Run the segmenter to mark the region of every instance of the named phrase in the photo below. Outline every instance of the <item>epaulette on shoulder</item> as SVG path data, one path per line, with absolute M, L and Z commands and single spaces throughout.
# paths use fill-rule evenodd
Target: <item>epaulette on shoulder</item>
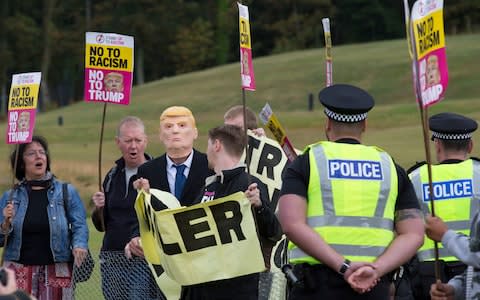
M 413 171 L 426 164 L 428 163 L 426 161 L 422 161 L 420 162 L 416 162 L 416 164 L 411 167 L 407 170 L 407 174 L 409 174 L 413 172 Z

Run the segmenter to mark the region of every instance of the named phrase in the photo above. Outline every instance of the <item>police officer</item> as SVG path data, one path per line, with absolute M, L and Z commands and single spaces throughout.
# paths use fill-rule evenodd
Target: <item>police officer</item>
M 319 97 L 327 117 L 325 129 L 328 140 L 309 145 L 304 152 L 293 162 L 284 175 L 278 214 L 283 230 L 291 242 L 289 246 L 289 257 L 299 281 L 290 291 L 290 299 L 388 299 L 390 283 L 389 273 L 412 257 L 422 244 L 424 231 L 421 213 L 411 184 L 405 171 L 393 162 L 392 158 L 380 148 L 362 145 L 361 138 L 366 128 L 367 113 L 374 105 L 374 100 L 366 91 L 350 85 L 336 84 L 321 90 Z
M 480 198 L 480 163 L 476 158 L 467 158 L 473 149 L 472 134 L 477 128 L 477 122 L 464 116 L 453 113 L 441 113 L 433 116 L 429 119 L 429 127 L 432 133 L 438 165 L 431 166 L 432 170 L 433 194 L 435 202 L 435 214 L 444 220 L 449 229 L 469 235 L 470 221 L 477 211 Z M 413 292 L 415 299 L 430 299 L 429 293 L 431 284 L 435 282 L 434 261 L 435 257 L 434 248 L 434 242 L 426 237 L 424 244 L 419 250 L 417 254 L 419 262 L 412 278 Z M 416 165 L 409 170 L 409 175 L 414 186 L 417 198 L 425 215 L 430 213 L 430 191 L 428 181 L 427 165 L 423 162 Z M 442 282 L 446 282 L 454 276 L 462 273 L 466 266 L 439 244 L 440 272 Z

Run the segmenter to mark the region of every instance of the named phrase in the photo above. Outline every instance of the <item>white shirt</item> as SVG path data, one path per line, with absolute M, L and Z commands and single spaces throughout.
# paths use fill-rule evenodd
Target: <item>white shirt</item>
M 131 177 L 136 174 L 137 174 L 138 168 L 139 167 L 133 168 L 129 168 L 125 167 L 125 175 L 126 183 L 125 181 L 126 187 L 125 192 L 126 190 L 125 198 L 128 193 L 129 182 Z
M 175 191 L 175 181 L 177 170 L 175 166 L 175 164 L 166 154 L 167 166 L 167 177 L 170 190 L 170 191 L 173 195 Z M 192 151 L 187 158 L 182 164 L 186 166 L 184 170 L 184 175 L 187 179 L 190 171 L 193 158 L 193 152 L 195 151 Z

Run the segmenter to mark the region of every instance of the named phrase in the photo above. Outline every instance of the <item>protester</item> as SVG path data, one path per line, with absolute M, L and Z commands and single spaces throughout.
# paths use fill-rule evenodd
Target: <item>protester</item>
M 435 203 L 435 214 L 443 218 L 452 229 L 469 235 L 470 222 L 479 207 L 478 196 L 474 194 L 475 187 L 480 184 L 480 162 L 476 159 L 467 158 L 473 149 L 472 134 L 477 128 L 476 121 L 455 113 L 439 113 L 429 118 L 429 127 L 432 132 L 432 138 L 434 142 L 436 157 L 439 164 L 431 166 L 434 195 Z M 426 237 L 424 244 L 417 253 L 418 262 L 412 261 L 409 267 L 409 274 L 412 274 L 411 282 L 414 299 L 430 299 L 430 287 L 435 281 L 435 259 L 434 242 Z M 424 161 L 410 168 L 409 174 L 416 192 L 417 198 L 425 215 L 430 213 L 428 166 Z M 445 248 L 439 247 L 440 268 L 439 273 L 442 281 L 445 282 L 464 271 L 467 266 L 461 262 Z
M 158 287 L 144 258 L 140 257 L 126 258 L 124 254 L 124 247 L 130 240 L 131 228 L 138 225 L 136 213 L 134 208 L 137 192 L 133 187 L 133 183 L 137 178 L 136 174 L 139 166 L 152 158 L 144 152 L 148 142 L 143 121 L 131 115 L 121 120 L 118 126 L 115 140 L 116 144 L 122 155 L 115 163 L 114 167 L 109 170 L 103 182 L 103 191 L 96 192 L 92 197 L 95 207 L 92 216 L 93 223 L 98 231 L 105 232 L 100 258 L 101 263 L 102 289 L 105 299 L 125 300 L 132 299 L 165 299 Z
M 246 166 L 241 160 L 246 144 L 247 139 L 241 127 L 230 125 L 223 125 L 210 130 L 208 139 L 207 154 L 209 166 L 214 169 L 215 175 L 206 178 L 204 191 L 197 200 L 197 202 L 209 201 L 239 192 L 245 192 L 253 207 L 255 212 L 259 235 L 264 238 L 274 242 L 279 240 L 281 236 L 281 230 L 278 222 L 273 212 L 270 208 L 267 196 L 267 187 L 257 178 L 246 173 Z M 182 300 L 199 300 L 203 299 L 216 300 L 224 299 L 253 300 L 258 300 L 258 286 L 259 274 L 255 273 L 243 276 L 182 287 Z M 232 257 L 232 259 L 249 259 L 238 257 Z M 212 264 L 212 268 L 219 267 Z
M 390 284 L 389 273 L 412 257 L 423 242 L 423 230 L 421 214 L 412 186 L 404 170 L 393 162 L 392 158 L 380 148 L 361 145 L 361 139 L 366 127 L 367 112 L 374 106 L 374 99 L 362 89 L 347 84 L 336 84 L 322 90 L 319 95 L 327 116 L 325 128 L 327 140 L 310 145 L 289 167 L 284 175 L 278 214 L 282 228 L 290 241 L 289 250 L 290 262 L 294 264 L 294 273 L 299 281 L 290 290 L 289 299 L 388 299 Z
M 245 112 L 242 105 L 238 105 L 230 108 L 224 115 L 224 124 L 240 126 L 243 130 L 245 123 L 247 128 L 253 131 L 255 135 L 260 136 L 266 136 L 265 132 L 262 127 L 258 127 L 258 122 L 256 114 L 249 107 L 245 107 Z M 244 122 L 244 111 L 246 117 Z
M 451 300 L 455 299 L 458 300 L 463 299 L 470 300 L 479 299 L 480 293 L 480 221 L 478 211 L 472 220 L 470 233 L 470 237 L 448 228 L 447 224 L 440 217 L 426 216 L 426 233 L 429 238 L 438 242 L 442 242 L 442 245 L 453 255 L 469 266 L 462 274 L 457 275 L 448 281 L 448 284 L 443 283 L 439 280 L 435 283 L 431 285 L 430 294 L 432 300 L 439 300 L 444 299 Z M 478 187 L 476 189 L 478 194 Z
M 46 140 L 38 136 L 33 136 L 31 143 L 20 144 L 10 157 L 11 165 L 16 178 L 20 181 L 14 188 L 4 193 L 0 201 L 3 213 L 0 219 L 1 224 L 0 237 L 2 246 L 8 234 L 8 241 L 4 248 L 5 261 L 3 266 L 15 271 L 18 288 L 25 290 L 40 300 L 47 299 L 73 299 L 72 270 L 72 254 L 74 262 L 77 266 L 81 265 L 87 254 L 88 244 L 88 231 L 85 208 L 76 189 L 71 184 L 67 185 L 57 179 L 50 171 L 50 157 Z M 65 186 L 67 195 L 63 195 Z M 18 161 L 16 161 L 18 150 Z
M 256 114 L 249 107 L 245 107 L 245 111 L 241 105 L 237 105 L 230 108 L 224 115 L 224 124 L 237 126 L 243 129 L 246 123 L 247 129 L 251 130 L 255 135 L 259 137 L 266 136 L 265 132 L 262 127 L 258 127 L 258 120 Z M 262 250 L 266 264 L 267 269 L 265 272 L 261 272 L 259 276 L 259 292 L 260 290 L 259 300 L 265 298 L 261 290 L 266 290 L 270 289 L 272 282 L 272 277 L 273 275 L 270 271 L 270 261 L 273 247 L 275 246 L 275 242 L 270 241 L 272 240 L 261 238 L 262 246 Z
M 164 145 L 167 153 L 146 163 L 139 167 L 137 177 L 139 178 L 133 183 L 136 189 L 144 189 L 153 188 L 169 192 L 175 195 L 182 205 L 186 206 L 191 205 L 202 190 L 206 178 L 214 173 L 208 167 L 207 155 L 194 149 L 193 145 L 198 136 L 198 132 L 193 114 L 188 108 L 181 106 L 171 106 L 163 111 L 160 117 L 160 140 Z M 126 251 L 138 256 L 143 256 L 143 250 L 139 241 L 139 229 L 137 225 L 133 230 L 133 237 L 127 246 Z M 162 204 L 157 201 L 152 201 L 152 207 L 158 210 L 166 208 Z

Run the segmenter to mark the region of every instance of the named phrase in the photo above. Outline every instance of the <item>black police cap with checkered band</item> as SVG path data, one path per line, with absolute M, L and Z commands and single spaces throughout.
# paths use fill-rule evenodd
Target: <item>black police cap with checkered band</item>
M 348 84 L 336 84 L 331 86 L 327 87 L 320 91 L 319 96 L 320 101 L 325 107 L 324 112 L 329 118 L 339 122 L 350 123 L 359 122 L 367 118 L 367 112 L 373 108 L 374 104 L 374 100 L 372 96 L 362 89 Z
M 429 118 L 429 127 L 432 132 L 432 138 L 436 138 L 446 140 L 466 140 L 471 138 L 474 132 L 478 126 L 476 121 L 467 117 L 458 114 L 445 112 L 447 113 L 441 113 L 434 115 Z

